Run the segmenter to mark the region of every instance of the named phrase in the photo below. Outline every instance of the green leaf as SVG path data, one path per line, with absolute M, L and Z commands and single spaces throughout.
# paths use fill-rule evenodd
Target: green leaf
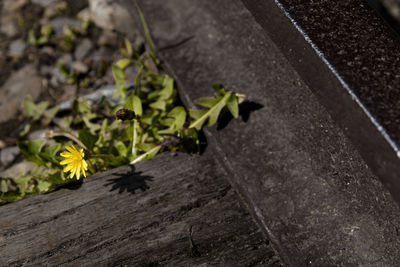
M 196 109 L 189 109 L 189 113 L 190 117 L 194 119 L 195 120 L 197 120 L 205 114 L 207 113 L 207 110 L 205 109 L 200 110 Z
M 228 92 L 215 106 L 210 109 L 210 114 L 208 122 L 208 126 L 212 126 L 213 125 L 217 122 L 219 115 L 221 111 L 225 106 L 229 98 L 231 97 L 232 93 L 230 92 Z
M 33 30 L 29 30 L 28 35 L 28 41 L 27 39 L 28 44 L 32 45 L 33 46 L 37 46 L 37 39 Z
M 125 38 L 125 50 L 127 54 L 127 56 L 132 57 L 133 53 L 133 49 L 130 41 L 128 40 L 130 39 Z
M 87 116 L 83 116 L 82 118 L 85 124 L 89 129 L 92 134 L 94 135 L 97 131 L 101 129 L 101 126 L 98 124 L 90 122 L 89 118 Z
M 51 189 L 52 184 L 50 182 L 44 181 L 38 181 L 37 188 L 41 193 L 49 191 L 50 187 Z
M 58 113 L 59 107 L 60 106 L 56 106 L 52 108 L 45 111 L 44 113 L 44 117 L 45 117 L 42 122 L 43 122 L 43 123 L 46 127 L 56 115 Z
M 37 104 L 35 104 L 31 96 L 27 95 L 24 99 L 23 102 L 23 106 L 25 115 L 29 118 L 32 118 L 33 121 L 36 121 L 40 119 L 41 117 L 45 112 L 49 104 L 48 102 L 41 102 Z
M 151 53 L 150 55 L 153 62 L 157 67 L 158 63 L 157 60 L 153 43 L 150 33 L 150 31 L 147 24 L 143 14 L 140 8 L 135 0 L 134 2 L 138 11 L 140 18 L 145 34 L 147 42 L 150 48 Z
M 115 64 L 122 70 L 125 70 L 132 62 L 132 60 L 128 58 L 124 58 L 120 60 Z
M 200 130 L 202 127 L 204 123 L 207 118 L 209 119 L 208 125 L 211 126 L 216 123 L 217 120 L 220 112 L 224 107 L 225 106 L 227 101 L 231 95 L 233 93 L 229 92 L 228 92 L 212 107 L 202 115 L 195 120 L 195 121 L 190 124 L 189 128 L 194 128 L 198 130 Z M 190 111 L 190 114 L 192 117 L 197 116 L 203 112 L 205 111 L 193 112 L 195 111 Z
M 125 81 L 125 75 L 122 68 L 115 64 L 113 64 L 112 67 L 112 71 L 116 84 L 117 89 L 113 97 L 115 98 L 119 97 L 124 98 L 126 94 Z
M 155 109 L 158 109 L 164 111 L 166 108 L 166 104 L 165 100 L 158 100 L 158 101 L 151 103 L 149 106 Z
M 234 118 L 238 118 L 239 114 L 239 112 L 238 99 L 236 95 L 232 93 L 230 97 L 227 101 L 226 105 L 229 110 Z
M 132 110 L 134 111 L 137 116 L 141 116 L 143 112 L 142 107 L 142 103 L 139 97 L 134 94 L 131 94 L 128 98 L 126 102 L 124 107 L 127 109 Z
M 17 141 L 17 145 L 25 158 L 27 160 L 37 164 L 37 165 L 42 166 L 46 165 L 42 158 L 39 155 L 46 142 L 46 140 L 40 139 L 41 140 L 23 141 Z
M 52 26 L 50 25 L 42 25 L 41 30 L 41 34 L 44 36 L 48 37 L 52 34 L 53 30 Z
M 128 149 L 125 144 L 121 141 L 116 141 L 114 145 L 118 152 L 120 156 L 125 157 L 126 157 L 128 153 Z
M 160 144 L 147 152 L 139 156 L 133 160 L 130 164 L 135 164 L 145 159 L 150 159 L 154 157 L 159 151 L 161 148 Z
M 159 92 L 160 98 L 165 100 L 171 98 L 171 97 L 173 94 L 174 83 L 174 79 L 171 78 L 167 76 L 164 82 L 164 88 Z
M 108 121 L 106 118 L 102 123 L 101 129 L 100 131 L 98 140 L 96 141 L 96 145 L 100 146 L 101 147 L 105 145 L 106 141 L 106 136 L 105 138 L 108 122 Z
M 212 87 L 217 93 L 221 95 L 225 95 L 226 94 L 226 90 L 225 90 L 223 85 L 221 84 L 213 84 Z
M 39 153 L 40 157 L 41 157 L 49 162 L 51 162 L 58 165 L 57 155 L 60 150 L 61 150 L 62 146 L 63 145 L 59 143 L 55 143 L 55 144 L 49 147 L 46 147 L 44 152 Z
M 98 139 L 98 136 L 93 134 L 89 131 L 86 129 L 82 129 L 78 131 L 78 137 L 81 142 L 91 151 L 93 148 Z
M 187 116 L 185 109 L 181 106 L 177 106 L 169 112 L 167 116 L 169 117 L 173 117 L 175 119 L 166 119 L 166 121 L 165 122 L 169 124 L 169 128 L 164 130 L 159 131 L 158 133 L 161 134 L 173 133 L 181 130 L 186 120 L 186 114 Z
M 202 97 L 204 98 L 199 98 L 195 100 L 194 101 L 195 104 L 208 108 L 210 108 L 215 105 L 215 104 L 218 100 L 216 98 L 212 97 Z
M 8 192 L 8 188 L 7 181 L 2 177 L 0 177 L 0 193 L 3 193 Z
M 20 136 L 24 136 L 29 132 L 31 128 L 31 124 L 26 124 L 23 130 L 23 132 L 22 130 L 19 134 Z
M 70 128 L 73 120 L 73 117 L 71 116 L 65 116 L 67 117 L 63 117 L 58 123 L 58 126 L 64 130 L 66 131 L 66 130 Z

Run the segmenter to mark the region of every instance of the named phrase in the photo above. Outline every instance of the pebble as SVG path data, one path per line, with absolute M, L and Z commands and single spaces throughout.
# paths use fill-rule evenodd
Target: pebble
M 20 151 L 18 147 L 17 146 L 13 146 L 11 147 L 7 147 L 1 150 L 0 153 L 0 161 L 1 165 L 6 166 L 12 163 L 20 153 Z
M 81 24 L 82 23 L 78 20 L 70 18 L 64 17 L 57 17 L 49 21 L 49 23 L 52 27 L 56 35 L 63 35 L 64 31 L 64 27 L 68 25 L 68 26 L 73 27 L 80 28 Z
M 2 11 L 0 17 L 0 30 L 1 32 L 9 37 L 14 37 L 19 33 L 18 16 L 18 10 L 29 2 L 29 0 L 2 0 Z
M 25 161 L 22 161 L 22 162 L 15 164 L 9 168 L 1 172 L 0 171 L 0 176 L 5 177 L 9 177 L 14 178 L 18 177 L 21 173 L 28 173 L 32 171 L 33 171 L 36 166 L 34 163 Z
M 57 67 L 56 67 L 52 69 L 51 74 L 52 75 L 50 79 L 50 85 L 54 86 L 52 87 L 57 87 L 61 84 L 63 84 L 67 82 L 67 80 L 66 78 Z
M 3 85 L 0 89 L 0 123 L 5 122 L 14 118 L 17 113 L 21 108 L 21 103 L 26 95 L 30 95 L 35 101 L 38 98 L 42 91 L 42 83 L 41 79 L 38 75 L 36 70 L 33 64 L 27 64 L 22 68 L 12 73 L 8 79 Z
M 136 77 L 139 71 L 139 67 L 135 65 L 130 65 L 130 66 L 126 68 L 124 72 L 125 74 L 125 79 L 126 83 L 134 83 L 136 81 Z
M 89 53 L 93 48 L 93 44 L 91 40 L 87 38 L 84 38 L 77 46 L 75 50 L 74 55 L 75 60 L 80 61 L 84 59 Z
M 17 11 L 29 2 L 29 0 L 3 0 L 3 12 L 15 12 Z
M 91 18 L 97 26 L 103 29 L 108 30 L 113 30 L 121 32 L 126 34 L 129 36 L 134 32 L 138 30 L 136 21 L 135 20 L 130 13 L 127 8 L 122 5 L 117 1 L 111 0 L 89 0 L 89 5 L 91 16 Z
M 77 14 L 77 18 L 81 20 L 82 21 L 84 21 L 91 20 L 91 16 L 89 8 L 86 8 L 82 10 Z
M 87 65 L 80 61 L 77 61 L 73 63 L 73 69 L 75 72 L 83 74 L 88 72 L 89 69 Z
M 58 1 L 59 0 L 31 0 L 32 3 L 39 5 L 43 7 L 46 7 Z
M 29 140 L 47 139 L 46 134 L 49 129 L 40 129 L 42 130 L 37 130 L 29 133 L 27 137 L 28 139 Z
M 117 46 L 118 44 L 118 37 L 116 33 L 112 31 L 108 30 L 104 30 L 98 40 L 98 45 L 101 46 Z
M 18 39 L 13 41 L 10 43 L 9 51 L 9 55 L 12 57 L 18 58 L 22 56 L 24 53 L 27 45 L 26 44 L 22 39 Z

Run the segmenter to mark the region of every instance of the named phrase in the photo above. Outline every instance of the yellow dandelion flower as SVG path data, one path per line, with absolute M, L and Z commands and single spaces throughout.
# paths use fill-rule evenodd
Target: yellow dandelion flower
M 78 181 L 80 177 L 82 171 L 83 176 L 86 177 L 86 172 L 88 165 L 86 161 L 84 160 L 84 156 L 83 149 L 77 150 L 72 144 L 71 147 L 66 146 L 65 148 L 69 151 L 62 152 L 60 155 L 66 159 L 60 162 L 61 165 L 68 165 L 62 170 L 65 172 L 69 172 L 70 170 L 70 178 L 73 178 L 75 174 Z

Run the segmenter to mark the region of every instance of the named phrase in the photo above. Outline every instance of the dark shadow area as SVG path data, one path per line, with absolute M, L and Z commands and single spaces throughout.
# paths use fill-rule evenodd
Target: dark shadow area
M 62 189 L 76 190 L 80 188 L 82 186 L 83 182 L 84 179 L 82 178 L 78 180 L 74 179 L 71 179 L 70 182 L 67 183 L 57 188 L 55 191 Z
M 106 185 L 105 183 L 104 187 L 111 186 L 110 191 L 118 190 L 118 193 L 128 192 L 135 195 L 136 190 L 140 189 L 143 192 L 151 188 L 147 184 L 148 181 L 152 181 L 154 177 L 150 176 L 142 175 L 142 172 L 135 172 L 134 166 L 130 166 L 131 170 L 127 173 L 121 174 L 111 174 L 117 178 L 108 179 Z
M 160 48 L 158 51 L 164 51 L 170 49 L 176 48 L 188 42 L 189 41 L 194 38 L 193 34 L 192 36 L 187 37 L 183 39 L 182 40 L 172 44 L 170 44 Z
M 400 34 L 400 22 L 393 17 L 387 9 L 382 3 L 381 1 L 377 0 L 367 0 L 368 4 L 373 8 L 376 10 L 376 11 L 390 27 L 396 34 Z M 398 8 L 397 4 L 393 7 L 396 9 Z
M 250 116 L 251 113 L 264 107 L 264 106 L 258 103 L 251 101 L 245 101 L 239 105 L 239 115 L 245 123 L 249 120 Z M 223 113 L 222 112 L 217 122 L 217 130 L 221 130 L 225 128 L 233 118 L 232 114 L 228 111 Z

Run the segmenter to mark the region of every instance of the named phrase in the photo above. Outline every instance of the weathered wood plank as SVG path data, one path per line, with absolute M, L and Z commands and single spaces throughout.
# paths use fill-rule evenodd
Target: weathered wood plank
M 335 122 L 269 36 L 240 0 L 168 0 L 144 0 L 138 1 L 147 20 L 159 55 L 179 84 L 181 95 L 189 106 L 195 98 L 212 94 L 211 83 L 221 82 L 229 89 L 245 94 L 251 102 L 241 107 L 241 119 L 232 120 L 228 117 L 215 128 L 205 129 L 208 142 L 227 172 L 233 186 L 248 202 L 253 215 L 278 250 L 281 258 L 287 265 L 299 266 L 396 266 L 400 261 L 400 237 L 397 233 L 400 226 L 400 210 L 388 191 L 373 174 L 359 153 Z M 278 22 L 281 17 L 268 16 L 270 9 L 276 9 L 276 1 L 270 0 L 249 1 L 268 25 L 275 27 L 278 35 L 283 24 Z M 331 99 L 349 119 L 352 115 L 342 104 Z M 304 66 L 304 72 L 314 75 L 309 70 L 319 66 L 310 64 Z M 322 5 L 322 1 L 285 1 Z M 324 76 L 313 75 L 317 79 L 324 81 Z M 307 62 L 307 53 L 300 60 Z M 382 170 L 389 166 L 381 164 Z M 375 150 L 366 145 L 366 149 Z
M 41 265 L 65 265 L 69 266 L 102 265 L 154 266 L 158 265 L 181 266 L 193 266 L 205 263 L 237 266 L 278 264 L 275 254 L 271 248 L 267 246 L 255 223 L 239 202 L 238 197 L 226 180 L 225 174 L 210 156 L 193 156 L 178 154 L 174 157 L 164 153 L 153 160 L 138 164 L 135 169 L 129 165 L 89 177 L 77 190 L 64 189 L 45 195 L 39 195 L 14 203 L 0 207 L 0 266 Z M 188 253 L 190 249 L 188 228 L 192 227 L 192 239 L 199 255 L 193 250 L 192 258 Z

